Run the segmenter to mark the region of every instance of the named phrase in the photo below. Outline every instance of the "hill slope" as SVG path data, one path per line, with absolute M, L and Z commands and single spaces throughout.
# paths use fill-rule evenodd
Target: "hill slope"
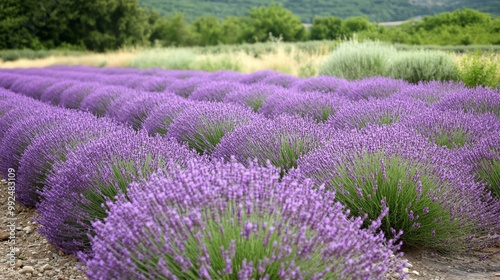
M 442 12 L 463 8 L 471 8 L 496 15 L 500 15 L 500 0 L 494 0 L 379 0 L 276 0 L 275 3 L 283 3 L 284 6 L 300 16 L 304 23 L 310 23 L 315 16 L 323 16 L 332 15 L 343 18 L 364 15 L 368 17 L 371 21 L 381 22 L 405 20 L 420 15 L 431 15 Z M 246 15 L 249 9 L 256 6 L 268 5 L 271 1 L 258 0 L 144 0 L 138 0 L 142 7 L 155 9 L 163 15 L 169 15 L 179 12 L 183 13 L 189 22 L 203 15 L 214 15 L 222 19 L 228 15 L 241 16 Z

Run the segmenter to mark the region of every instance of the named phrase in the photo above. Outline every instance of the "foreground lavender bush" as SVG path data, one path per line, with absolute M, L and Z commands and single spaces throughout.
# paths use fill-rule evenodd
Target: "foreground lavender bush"
M 363 99 L 367 100 L 374 99 L 381 99 L 386 98 L 409 86 L 407 82 L 390 78 L 378 77 L 372 77 L 350 82 L 344 84 L 337 89 L 336 94 L 346 97 L 354 101 L 362 100 Z
M 116 114 L 116 120 L 127 125 L 132 127 L 133 129 L 138 130 L 142 128 L 142 124 L 155 109 L 163 104 L 171 102 L 176 102 L 177 96 L 171 93 L 144 93 L 142 92 L 133 98 L 130 98 L 120 109 Z
M 79 109 L 81 104 L 85 97 L 86 97 L 90 94 L 97 89 L 102 86 L 102 84 L 94 83 L 75 83 L 70 87 L 65 90 L 61 93 L 60 103 L 59 105 L 66 108 L 73 109 Z
M 226 95 L 232 92 L 236 92 L 240 90 L 244 87 L 243 85 L 235 82 L 221 81 L 213 81 L 207 83 L 203 85 L 198 86 L 192 93 L 188 98 L 192 100 L 205 101 L 209 101 L 222 102 Z
M 81 110 L 90 112 L 95 115 L 101 117 L 106 115 L 108 108 L 112 103 L 123 95 L 126 96 L 132 96 L 137 93 L 135 91 L 124 87 L 118 86 L 103 86 L 98 88 L 91 93 L 85 97 L 80 105 Z
M 262 106 L 265 100 L 270 96 L 274 94 L 280 93 L 284 93 L 289 92 L 285 89 L 277 86 L 266 85 L 259 83 L 248 85 L 240 88 L 236 91 L 229 93 L 224 97 L 223 102 L 229 103 L 233 103 L 252 108 L 254 112 L 257 112 Z
M 312 118 L 318 122 L 326 121 L 327 119 L 341 108 L 351 103 L 348 99 L 334 95 L 328 95 L 317 92 L 308 92 L 302 93 L 289 90 L 273 94 L 266 99 L 259 111 L 261 113 L 268 117 L 276 116 L 284 113 L 302 116 L 306 116 Z
M 237 128 L 222 139 L 220 143 L 216 147 L 212 156 L 214 158 L 224 158 L 228 161 L 233 155 L 240 163 L 245 163 L 248 159 L 252 159 L 256 158 L 260 164 L 265 164 L 269 161 L 273 165 L 280 168 L 283 174 L 291 168 L 296 167 L 298 159 L 314 149 L 320 146 L 322 139 L 328 134 L 324 130 L 311 119 L 306 119 L 296 116 L 281 115 L 272 120 L 262 118 L 258 118 L 244 125 Z
M 495 232 L 500 231 L 500 202 L 491 198 L 484 185 L 474 181 L 470 166 L 462 163 L 462 156 L 455 152 L 432 144 L 423 137 L 401 125 L 379 127 L 374 126 L 358 132 L 348 131 L 339 133 L 327 144 L 299 160 L 298 165 L 303 175 L 314 179 L 318 185 L 325 183 L 327 188 L 336 192 L 336 199 L 350 209 L 353 215 L 362 216 L 367 214 L 370 219 L 377 219 L 384 206 L 380 201 L 384 199 L 389 211 L 388 215 L 382 220 L 382 229 L 388 237 L 394 234 L 393 229 L 404 231 L 401 239 L 405 245 L 419 247 L 428 247 L 443 251 L 454 252 L 489 245 L 499 240 Z
M 65 80 L 67 81 L 61 81 L 54 83 L 50 86 L 46 88 L 43 92 L 40 97 L 40 101 L 44 102 L 49 103 L 52 105 L 56 105 L 56 106 L 60 104 L 61 94 L 67 89 L 76 83 L 75 81 L 69 81 Z
M 349 83 L 347 80 L 339 78 L 328 76 L 319 76 L 317 77 L 304 79 L 297 81 L 292 88 L 301 92 L 319 92 L 327 94 L 331 94 L 336 93 L 337 89 Z
M 52 170 L 54 164 L 65 161 L 67 154 L 76 148 L 89 142 L 118 131 L 124 128 L 107 119 L 102 119 L 98 120 L 90 114 L 83 113 L 79 113 L 61 120 L 57 125 L 36 138 L 31 143 L 24 152 L 19 162 L 18 174 L 16 188 L 17 200 L 27 206 L 34 206 L 40 201 L 39 194 L 43 189 L 46 184 L 46 179 Z
M 467 162 L 472 164 L 474 168 L 474 171 L 478 178 L 480 180 L 487 183 L 493 195 L 500 200 L 500 133 L 498 129 L 496 132 L 480 140 L 464 157 Z
M 175 93 L 176 94 L 182 97 L 187 98 L 196 90 L 198 86 L 202 85 L 208 81 L 207 79 L 203 77 L 194 76 L 189 78 L 176 81 L 169 85 L 166 89 L 166 91 Z
M 444 146 L 451 149 L 465 146 L 470 148 L 476 143 L 485 137 L 495 132 L 500 131 L 500 120 L 492 114 L 485 114 L 477 116 L 473 114 L 460 111 L 442 111 L 430 108 L 418 113 L 408 118 L 402 123 L 409 127 L 414 129 L 420 134 L 427 138 L 432 142 L 440 146 Z
M 168 129 L 171 124 L 177 117 L 180 114 L 187 108 L 196 104 L 192 102 L 180 97 L 172 98 L 167 102 L 158 106 L 153 110 L 151 112 L 146 119 L 143 124 L 143 128 L 147 130 L 150 135 L 157 135 L 155 134 L 164 135 L 168 133 Z
M 90 279 L 385 279 L 390 272 L 401 272 L 403 263 L 396 257 L 390 257 L 398 247 L 391 239 L 387 243 L 381 234 L 374 235 L 378 224 L 374 223 L 369 230 L 361 229 L 362 219 L 348 219 L 341 204 L 332 204 L 334 197 L 332 193 L 324 193 L 313 190 L 311 181 L 285 177 L 280 183 L 278 169 L 260 167 L 253 163 L 247 168 L 233 161 L 227 164 L 217 162 L 210 164 L 194 161 L 185 169 L 170 167 L 164 175 L 153 176 L 150 181 L 132 185 L 126 197 L 120 197 L 116 203 L 110 205 L 110 214 L 104 221 L 93 223 L 97 234 L 92 240 L 92 256 L 80 254 L 88 268 L 87 274 Z
M 389 99 L 365 101 L 365 100 L 346 105 L 335 114 L 331 116 L 326 122 L 327 125 L 336 129 L 360 129 L 365 127 L 368 125 L 388 125 L 402 121 L 425 108 L 424 103 L 414 100 L 401 100 L 387 98 Z
M 11 128 L 5 132 L 0 142 L 3 149 L 1 154 L 0 152 L 0 168 L 2 171 L 5 179 L 7 176 L 7 170 L 10 168 L 18 169 L 20 159 L 26 148 L 31 144 L 33 140 L 47 133 L 52 128 L 65 118 L 70 117 L 70 113 L 55 108 L 47 107 L 40 115 L 34 114 L 29 117 L 23 118 L 15 122 L 13 122 Z
M 409 85 L 405 87 L 395 94 L 394 93 L 393 97 L 403 99 L 410 98 L 423 101 L 429 104 L 431 104 L 441 100 L 444 97 L 453 92 L 464 90 L 466 87 L 462 84 L 451 81 L 447 82 L 437 81 L 431 81 L 427 82 L 420 82 L 415 85 Z
M 435 108 L 443 110 L 459 110 L 476 114 L 491 113 L 495 114 L 498 117 L 500 117 L 500 91 L 481 87 L 477 87 L 472 89 L 467 88 L 467 89 L 451 93 L 434 104 Z
M 26 76 L 18 79 L 11 85 L 10 90 L 14 92 L 19 93 L 31 97 L 35 99 L 39 99 L 43 93 L 48 87 L 57 82 L 57 80 L 52 78 L 33 76 Z
M 232 131 L 238 126 L 245 124 L 257 116 L 251 110 L 234 104 L 206 102 L 200 102 L 191 107 L 185 109 L 184 112 L 177 117 L 170 126 L 166 137 L 175 139 L 180 142 L 187 143 L 190 147 L 195 149 L 199 154 L 210 154 L 214 149 L 224 135 Z
M 22 77 L 23 76 L 12 73 L 0 73 L 0 87 L 6 89 L 10 89 L 11 85 L 15 83 L 17 79 L 22 78 Z
M 89 250 L 89 242 L 88 235 L 93 233 L 91 222 L 106 217 L 106 207 L 103 203 L 114 198 L 118 193 L 126 193 L 128 186 L 131 182 L 140 178 L 146 178 L 171 160 L 184 167 L 188 160 L 196 155 L 174 141 L 150 137 L 143 133 L 136 133 L 131 130 L 120 130 L 119 132 L 96 139 L 85 145 L 78 146 L 68 154 L 65 162 L 57 162 L 53 167 L 53 172 L 46 178 L 46 184 L 41 195 L 41 202 L 38 206 L 37 210 L 40 216 L 39 221 L 41 225 L 40 232 L 45 235 L 50 242 L 66 253 L 72 253 Z

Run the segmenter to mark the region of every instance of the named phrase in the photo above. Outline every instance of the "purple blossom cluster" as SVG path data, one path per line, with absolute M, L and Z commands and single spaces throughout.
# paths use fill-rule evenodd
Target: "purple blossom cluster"
M 345 83 L 337 88 L 336 93 L 341 96 L 344 96 L 354 101 L 362 100 L 381 99 L 386 98 L 392 95 L 409 86 L 409 85 L 406 81 L 383 77 L 371 77 L 362 80 L 354 81 L 347 83 Z
M 268 162 L 280 168 L 285 172 L 291 168 L 296 167 L 298 159 L 321 145 L 321 141 L 325 138 L 327 134 L 323 127 L 317 124 L 312 119 L 306 119 L 296 116 L 281 115 L 272 120 L 261 118 L 257 118 L 245 125 L 240 126 L 226 136 L 222 138 L 221 142 L 217 145 L 212 156 L 215 158 L 222 158 L 229 159 L 233 157 L 241 163 L 245 163 L 249 159 L 257 159 L 260 164 L 265 164 Z
M 349 207 L 354 215 L 362 215 L 367 212 L 372 220 L 380 214 L 372 209 L 381 209 L 380 203 L 374 204 L 384 198 L 389 208 L 388 218 L 383 221 L 386 234 L 391 234 L 392 229 L 403 230 L 402 240 L 407 245 L 432 247 L 442 250 L 482 246 L 498 241 L 498 237 L 484 240 L 471 238 L 483 235 L 493 234 L 500 230 L 500 201 L 493 199 L 483 184 L 475 181 L 470 165 L 464 163 L 461 155 L 451 150 L 433 144 L 413 130 L 401 125 L 390 126 L 370 126 L 361 131 L 340 131 L 323 146 L 298 160 L 298 166 L 302 175 L 314 179 L 317 185 L 325 184 L 326 188 L 336 192 L 338 200 Z
M 173 138 L 180 142 L 184 142 L 201 154 L 210 154 L 214 149 L 216 145 L 220 142 L 224 135 L 232 131 L 236 128 L 245 124 L 258 116 L 249 109 L 237 105 L 228 103 L 200 102 L 191 107 L 186 108 L 171 124 L 166 135 L 169 138 Z
M 404 263 L 392 252 L 399 247 L 393 240 L 386 241 L 383 235 L 361 227 L 363 220 L 346 218 L 344 207 L 337 203 L 333 204 L 334 194 L 314 190 L 311 181 L 288 177 L 280 181 L 278 169 L 261 167 L 250 161 L 247 167 L 234 161 L 228 163 L 191 161 L 186 168 L 169 167 L 166 174 L 161 173 L 146 182 L 133 184 L 126 197 L 122 196 L 114 203 L 109 203 L 109 217 L 95 223 L 96 235 L 92 239 L 92 253 L 89 257 L 80 254 L 88 268 L 87 275 L 91 279 L 297 279 L 386 279 L 390 273 L 401 272 Z

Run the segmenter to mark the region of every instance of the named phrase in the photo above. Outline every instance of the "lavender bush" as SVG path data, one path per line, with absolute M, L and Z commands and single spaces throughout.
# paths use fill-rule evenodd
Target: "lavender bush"
M 44 102 L 49 103 L 52 105 L 59 105 L 61 101 L 61 95 L 64 91 L 70 87 L 75 84 L 75 81 L 70 81 L 64 80 L 66 81 L 61 81 L 53 83 L 52 85 L 46 88 L 43 92 L 40 97 L 40 101 Z
M 228 94 L 224 97 L 223 102 L 229 103 L 233 103 L 252 108 L 254 112 L 257 112 L 262 106 L 265 100 L 270 96 L 277 93 L 284 93 L 289 92 L 285 89 L 277 86 L 272 86 L 266 85 L 259 83 L 248 85 L 239 88 L 239 89 Z
M 192 93 L 189 97 L 190 100 L 207 101 L 222 102 L 225 96 L 230 93 L 240 91 L 244 87 L 242 84 L 228 81 L 213 81 L 207 83 L 203 85 L 198 86 Z
M 214 149 L 224 135 L 232 131 L 238 126 L 245 124 L 256 116 L 251 110 L 234 104 L 206 102 L 200 102 L 191 107 L 185 109 L 183 113 L 178 116 L 169 127 L 167 137 L 175 139 L 180 142 L 187 143 L 189 147 L 194 148 L 199 154 L 210 154 Z
M 379 127 L 373 126 L 357 132 L 350 131 L 340 132 L 327 144 L 299 160 L 298 165 L 303 175 L 314 179 L 317 185 L 325 183 L 327 188 L 336 192 L 336 199 L 351 210 L 351 214 L 359 216 L 367 215 L 371 219 L 378 217 L 384 206 L 383 199 L 390 212 L 382 221 L 381 227 L 387 236 L 393 236 L 394 229 L 404 231 L 401 239 L 407 246 L 428 247 L 443 251 L 454 252 L 492 244 L 499 240 L 493 233 L 498 232 L 500 223 L 500 202 L 494 200 L 488 195 L 484 185 L 474 181 L 470 166 L 462 162 L 462 157 L 453 151 L 439 147 L 430 143 L 423 137 L 401 125 Z
M 118 193 L 126 193 L 128 186 L 131 182 L 140 178 L 146 178 L 167 162 L 171 160 L 182 166 L 191 158 L 197 155 L 175 142 L 159 138 L 153 138 L 144 133 L 135 133 L 130 130 L 122 130 L 116 133 L 99 138 L 84 145 L 78 146 L 68 154 L 65 161 L 54 164 L 52 173 L 47 177 L 45 186 L 41 195 L 41 201 L 37 210 L 40 216 L 39 221 L 41 225 L 40 232 L 45 235 L 50 242 L 66 253 L 72 253 L 89 250 L 89 240 L 87 234 L 92 234 L 93 230 L 91 225 L 92 221 L 105 218 L 107 207 L 103 203 L 114 198 Z
M 240 163 L 245 163 L 248 159 L 252 159 L 256 158 L 260 164 L 265 164 L 269 161 L 273 165 L 280 168 L 283 174 L 291 168 L 297 166 L 297 160 L 312 150 L 320 146 L 322 140 L 327 133 L 311 119 L 306 119 L 296 116 L 281 115 L 272 120 L 262 118 L 258 118 L 244 125 L 237 128 L 222 139 L 220 143 L 216 147 L 212 157 L 215 158 L 224 158 L 228 161 L 233 155 Z
M 167 102 L 158 106 L 153 110 L 151 112 L 146 119 L 143 124 L 143 128 L 147 130 L 150 135 L 157 135 L 155 134 L 163 135 L 167 134 L 169 128 L 172 123 L 177 117 L 180 114 L 187 108 L 194 105 L 194 103 L 180 97 L 172 98 Z
M 336 93 L 341 96 L 344 96 L 354 101 L 362 100 L 379 99 L 387 98 L 388 97 L 409 86 L 407 82 L 390 78 L 380 77 L 372 77 L 346 83 L 345 83 L 337 88 Z
M 96 235 L 92 240 L 92 256 L 80 254 L 88 268 L 87 274 L 90 279 L 356 279 L 385 279 L 392 271 L 401 272 L 404 263 L 397 257 L 391 257 L 398 247 L 393 240 L 385 241 L 382 234 L 373 234 L 379 224 L 374 223 L 370 230 L 361 229 L 362 219 L 347 219 L 342 205 L 329 203 L 334 199 L 333 194 L 313 191 L 311 181 L 286 178 L 279 182 L 278 168 L 262 168 L 251 162 L 248 168 L 233 161 L 227 164 L 216 162 L 209 165 L 203 162 L 192 161 L 186 169 L 171 167 L 165 175 L 153 176 L 150 181 L 133 185 L 125 199 L 122 195 L 115 204 L 110 204 L 110 214 L 104 221 L 94 223 Z
M 75 83 L 70 87 L 65 90 L 61 93 L 60 102 L 60 106 L 71 109 L 79 109 L 80 105 L 84 99 L 86 97 L 90 94 L 97 89 L 102 86 L 102 84 L 94 83 Z
M 443 110 L 459 110 L 476 114 L 491 113 L 495 114 L 498 117 L 500 117 L 500 91 L 482 87 L 478 87 L 471 89 L 467 89 L 451 93 L 434 104 L 435 108 Z
M 349 83 L 347 80 L 335 77 L 327 76 L 319 76 L 317 77 L 304 79 L 297 81 L 292 88 L 301 92 L 319 92 L 327 94 L 331 94 L 336 93 L 337 89 Z
M 85 97 L 80 105 L 81 110 L 90 112 L 95 115 L 100 117 L 105 116 L 108 111 L 108 109 L 112 103 L 123 95 L 128 97 L 137 94 L 134 90 L 119 86 L 104 86 L 98 88 L 91 93 Z
M 301 93 L 291 90 L 287 91 L 283 91 L 270 95 L 264 102 L 259 111 L 261 113 L 268 117 L 276 116 L 284 113 L 302 116 L 306 116 L 312 118 L 318 122 L 323 122 L 336 112 L 351 102 L 347 99 L 336 95 L 327 95 L 317 92 L 309 92 Z

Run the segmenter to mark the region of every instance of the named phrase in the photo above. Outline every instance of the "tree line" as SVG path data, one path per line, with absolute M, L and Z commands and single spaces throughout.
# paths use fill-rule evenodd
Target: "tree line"
M 365 17 L 354 17 L 343 19 L 333 16 L 315 17 L 310 28 L 306 28 L 298 16 L 279 4 L 251 8 L 246 16 L 229 16 L 222 20 L 210 15 L 200 17 L 189 24 L 181 13 L 171 16 L 162 16 L 154 11 L 141 8 L 136 0 L 96 0 L 92 1 L 80 0 L 2 0 L 0 4 L 0 49 L 66 49 L 100 51 L 112 50 L 127 46 L 201 46 L 263 42 L 275 39 L 291 42 L 314 40 L 327 40 L 348 39 L 357 34 L 363 38 L 378 39 L 399 43 L 418 44 L 440 43 L 449 44 L 439 37 L 446 36 L 461 44 L 500 44 L 500 19 L 478 11 L 467 9 L 426 17 L 420 22 L 414 21 L 395 27 L 384 27 L 371 22 Z

